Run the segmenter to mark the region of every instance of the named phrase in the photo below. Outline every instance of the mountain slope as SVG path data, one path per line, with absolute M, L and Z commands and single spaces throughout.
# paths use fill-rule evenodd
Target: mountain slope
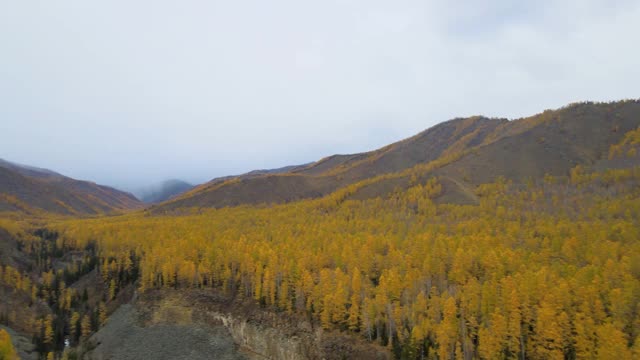
M 478 116 L 464 119 L 455 119 L 439 124 L 412 137 L 371 152 L 353 155 L 329 157 L 296 172 L 301 174 L 316 175 L 335 173 L 350 180 L 359 180 L 386 173 L 401 171 L 416 165 L 433 161 L 444 155 L 464 150 L 482 143 L 488 135 L 501 125 L 508 121 L 504 119 L 493 119 Z M 327 166 L 328 161 L 331 165 Z
M 620 141 L 625 133 L 640 126 L 640 101 L 608 104 L 598 104 L 588 103 L 569 106 L 553 112 L 546 112 L 540 115 L 512 122 L 512 127 L 520 129 L 511 133 L 503 136 L 456 161 L 442 168 L 439 173 L 459 178 L 464 177 L 474 184 L 490 182 L 499 175 L 519 182 L 528 178 L 540 178 L 546 174 L 557 175 L 566 175 L 571 168 L 579 164 L 590 165 L 608 155 L 609 148 Z
M 482 117 L 475 117 L 467 119 L 459 119 L 446 122 L 433 127 L 415 136 L 371 152 L 349 155 L 336 155 L 305 166 L 295 166 L 290 171 L 282 173 L 265 173 L 254 176 L 245 176 L 217 179 L 196 188 L 160 206 L 159 211 L 184 207 L 213 207 L 234 206 L 242 204 L 276 203 L 323 196 L 349 184 L 379 175 L 396 172 L 435 160 L 444 155 L 462 150 L 481 142 L 501 124 L 507 121 L 503 119 L 490 119 Z
M 323 196 L 343 187 L 368 179 L 367 184 L 360 187 L 349 196 L 357 198 L 368 198 L 384 195 L 398 188 L 408 187 L 412 182 L 410 176 L 417 172 L 401 174 L 416 166 L 420 167 L 433 162 L 426 173 L 421 169 L 420 182 L 431 176 L 440 176 L 444 179 L 442 201 L 461 203 L 474 203 L 473 190 L 478 184 L 490 182 L 500 176 L 519 181 L 531 178 L 540 178 L 547 174 L 562 175 L 578 164 L 592 164 L 604 156 L 611 145 L 617 143 L 626 132 L 640 126 L 640 101 L 632 100 L 609 103 L 578 103 L 517 120 L 493 119 L 478 116 L 451 120 L 432 127 L 415 136 L 367 153 L 331 156 L 306 166 L 296 166 L 286 172 L 272 174 L 263 172 L 251 177 L 233 177 L 213 180 L 159 206 L 154 210 L 163 211 L 186 207 L 217 207 L 264 203 L 278 203 Z M 397 175 L 374 179 L 385 174 Z
M 16 164 L 0 159 L 0 211 L 18 211 L 32 213 L 41 211 L 69 215 L 91 215 L 109 213 L 138 208 L 142 206 L 141 202 L 132 195 L 112 188 L 85 181 L 81 181 L 70 178 L 49 170 Z
M 547 175 L 568 175 L 570 170 L 577 165 L 593 165 L 607 157 L 609 148 L 620 141 L 626 133 L 640 126 L 640 101 L 626 101 L 605 104 L 583 103 L 575 104 L 553 111 L 549 111 L 530 117 L 512 121 L 496 129 L 484 144 L 463 153 L 453 161 L 444 161 L 442 165 L 423 174 L 422 181 L 431 176 L 437 176 L 441 179 L 444 189 L 439 202 L 464 203 L 475 203 L 474 190 L 477 185 L 494 181 L 498 176 L 522 183 L 528 179 L 539 179 Z M 358 199 L 369 198 L 386 194 L 398 188 L 407 188 L 410 184 L 409 174 L 388 179 L 380 179 L 357 190 L 351 197 Z

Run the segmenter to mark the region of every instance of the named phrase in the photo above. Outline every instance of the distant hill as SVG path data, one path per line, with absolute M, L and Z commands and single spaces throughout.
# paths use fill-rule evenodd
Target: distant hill
M 193 188 L 193 185 L 181 180 L 174 179 L 168 180 L 147 190 L 141 191 L 140 199 L 145 203 L 155 203 L 164 201 L 168 200 Z
M 209 186 L 222 183 L 228 180 L 235 179 L 245 179 L 259 177 L 265 175 L 285 174 L 292 172 L 296 170 L 302 169 L 314 163 L 312 162 L 301 165 L 293 165 L 272 169 L 265 169 L 253 170 L 243 174 L 239 175 L 234 175 L 219 177 L 213 179 L 206 183 L 205 185 Z
M 90 182 L 77 180 L 62 175 L 53 171 L 14 163 L 0 159 L 0 211 L 17 211 L 29 213 L 46 212 L 69 215 L 92 215 L 110 213 L 133 209 L 142 207 L 142 203 L 131 194 Z
M 494 119 L 478 116 L 454 119 L 434 126 L 412 137 L 370 152 L 346 155 L 333 155 L 307 165 L 289 167 L 279 172 L 258 172 L 237 176 L 215 179 L 156 207 L 156 212 L 188 207 L 220 207 L 244 204 L 279 203 L 324 196 L 341 188 L 368 180 L 349 193 L 352 198 L 369 198 L 387 194 L 399 188 L 407 187 L 419 175 L 418 181 L 423 181 L 432 176 L 439 176 L 445 189 L 439 201 L 458 203 L 475 203 L 474 189 L 479 184 L 490 182 L 501 176 L 517 181 L 540 178 L 547 174 L 562 175 L 578 164 L 590 165 L 605 157 L 610 146 L 619 142 L 626 132 L 640 126 L 640 100 L 629 100 L 610 103 L 575 103 L 556 110 L 548 110 L 533 116 L 516 120 Z M 410 171 L 422 167 L 426 169 Z

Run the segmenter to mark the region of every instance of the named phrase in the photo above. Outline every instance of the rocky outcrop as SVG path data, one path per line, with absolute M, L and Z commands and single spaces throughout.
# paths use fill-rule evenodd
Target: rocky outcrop
M 314 338 L 318 338 L 311 333 L 306 336 L 287 336 L 276 328 L 272 328 L 249 322 L 246 318 L 238 317 L 228 313 L 224 314 L 216 312 L 210 312 L 211 318 L 221 323 L 227 328 L 235 342 L 252 357 L 258 359 L 264 359 L 301 360 L 319 358 Z
M 303 315 L 280 312 L 261 308 L 251 299 L 244 300 L 230 299 L 210 291 L 193 291 L 186 297 L 195 310 L 194 314 L 199 320 L 211 324 L 221 324 L 228 330 L 235 342 L 244 352 L 248 356 L 254 359 L 284 359 L 288 360 L 319 359 L 331 360 L 346 359 L 355 359 L 379 360 L 393 359 L 388 349 L 368 342 L 353 334 L 334 331 L 324 331 L 320 326 L 314 326 L 314 322 Z
M 144 310 L 126 303 L 112 314 L 103 328 L 91 337 L 87 351 L 82 358 L 94 360 L 118 359 L 119 360 L 157 359 L 203 360 L 209 359 L 232 360 L 244 360 L 248 358 L 241 353 L 224 327 L 199 323 L 190 323 L 179 321 L 145 321 L 145 314 Z
M 143 359 L 151 356 L 155 359 L 204 359 L 213 357 L 219 359 L 247 359 L 262 360 L 266 359 L 289 360 L 377 359 L 384 360 L 393 358 L 388 349 L 369 343 L 351 334 L 325 331 L 301 315 L 262 309 L 251 300 L 232 299 L 209 290 L 191 290 L 185 291 L 163 290 L 148 292 L 132 299 L 132 304 L 123 305 L 111 315 L 105 326 L 92 336 L 90 346 L 92 350 L 85 354 L 84 359 Z

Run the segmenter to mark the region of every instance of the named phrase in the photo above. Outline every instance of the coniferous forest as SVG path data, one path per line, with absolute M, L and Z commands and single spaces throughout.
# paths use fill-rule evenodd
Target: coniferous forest
M 467 188 L 471 202 L 442 201 L 452 186 L 450 176 L 436 171 L 476 150 L 450 154 L 435 161 L 353 183 L 323 196 L 280 203 L 245 204 L 217 208 L 185 207 L 158 210 L 153 207 L 116 214 L 81 216 L 54 214 L 40 210 L 4 212 L 0 224 L 3 243 L 0 273 L 0 323 L 28 337 L 39 357 L 49 359 L 79 358 L 90 343 L 90 338 L 122 303 L 154 291 L 163 293 L 214 292 L 278 315 L 304 318 L 322 331 L 339 333 L 375 345 L 400 359 L 640 359 L 640 142 L 640 129 L 620 134 L 596 163 L 575 165 L 564 174 L 516 179 L 500 175 L 490 182 Z M 408 180 L 379 195 L 366 197 L 358 196 L 373 185 L 399 178 Z M 6 330 L 0 330 L 0 357 L 10 359 L 16 354 Z
M 488 1 L 407 0 L 403 1 L 224 1 L 212 0 L 156 1 L 0 1 L 0 360 L 640 360 L 640 47 L 640 0 Z

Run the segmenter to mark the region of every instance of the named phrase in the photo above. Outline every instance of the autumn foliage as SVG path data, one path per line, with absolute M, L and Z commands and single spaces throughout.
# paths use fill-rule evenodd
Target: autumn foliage
M 18 359 L 18 357 L 11 341 L 11 338 L 7 331 L 3 329 L 0 329 L 0 360 L 14 360 Z
M 52 218 L 30 230 L 5 219 L 5 227 L 21 239 L 19 246 L 34 262 L 30 273 L 10 266 L 0 266 L 0 285 L 31 305 L 46 304 L 51 311 L 31 315 L 25 328 L 31 331 L 40 353 L 61 354 L 65 337 L 74 345 L 82 342 L 107 321 L 108 308 L 127 287 L 143 292 L 152 289 L 214 289 L 277 312 L 296 313 L 307 317 L 326 330 L 347 332 L 387 347 L 400 359 L 640 359 L 640 167 L 615 167 L 605 170 L 578 165 L 566 175 L 515 183 L 502 178 L 474 189 L 478 205 L 454 205 L 437 202 L 444 187 L 438 177 L 424 177 L 435 165 L 421 165 L 400 174 L 410 178 L 410 187 L 374 199 L 356 200 L 352 195 L 373 182 L 367 180 L 351 185 L 322 198 L 279 205 L 242 206 L 218 209 L 183 209 L 171 216 L 140 212 L 125 215 L 84 219 Z M 610 150 L 610 159 L 635 159 L 639 133 L 635 130 Z M 91 272 L 100 282 L 99 294 L 91 298 L 69 286 Z M 16 315 L 10 309 L 0 308 L 0 320 L 14 326 Z M 62 257 L 65 267 L 53 266 Z
M 311 315 L 324 328 L 348 331 L 391 348 L 401 358 L 529 358 L 533 359 L 578 358 L 611 358 L 630 359 L 638 355 L 640 325 L 640 167 L 596 173 L 576 168 L 571 177 L 552 178 L 522 186 L 503 180 L 478 187 L 479 205 L 438 205 L 432 200 L 441 190 L 436 178 L 388 197 L 362 201 L 321 199 L 276 206 L 228 208 L 178 216 L 148 216 L 144 214 L 62 222 L 53 225 L 66 245 L 79 249 L 96 242 L 102 275 L 112 297 L 124 283 L 135 278 L 140 291 L 155 288 L 216 288 L 274 309 Z

